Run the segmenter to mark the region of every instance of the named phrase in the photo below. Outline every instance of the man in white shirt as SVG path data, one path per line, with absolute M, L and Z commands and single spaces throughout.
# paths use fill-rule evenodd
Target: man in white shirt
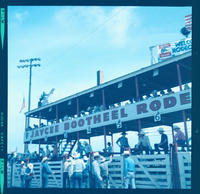
M 143 131 L 142 130 L 140 134 L 138 134 L 139 136 L 139 140 L 138 147 L 140 151 L 141 154 L 144 150 L 147 155 L 148 155 L 150 151 L 151 154 L 153 154 L 153 150 L 150 144 L 150 142 L 148 136 L 147 137 Z
M 85 170 L 85 165 L 82 159 L 78 158 L 80 157 L 80 154 L 79 153 L 75 153 L 73 156 L 74 160 L 72 164 L 73 166 L 73 173 L 72 177 L 73 183 L 73 188 L 82 188 L 82 175 L 84 168 Z
M 103 178 L 101 177 L 100 164 L 100 156 L 98 152 L 95 152 L 93 156 L 94 156 L 94 161 L 92 163 L 92 182 L 93 180 L 92 188 L 102 188 L 102 184 Z

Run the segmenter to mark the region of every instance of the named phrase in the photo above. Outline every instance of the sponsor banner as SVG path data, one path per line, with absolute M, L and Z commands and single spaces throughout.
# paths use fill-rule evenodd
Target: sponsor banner
M 45 137 L 50 137 L 64 134 L 71 133 L 84 130 L 89 133 L 92 128 L 100 127 L 112 124 L 116 124 L 118 121 L 122 122 L 139 119 L 149 117 L 153 117 L 159 112 L 160 115 L 168 113 L 182 110 L 191 108 L 191 89 L 183 91 L 150 99 L 142 101 L 132 104 L 130 104 L 112 109 L 77 118 L 70 120 L 65 121 L 61 123 L 58 123 L 40 128 L 34 129 L 30 131 L 26 131 L 24 137 L 24 142 L 29 142 L 33 140 L 41 139 L 45 139 Z
M 159 45 L 157 46 L 158 52 L 158 59 L 159 61 L 167 58 L 179 55 L 192 50 L 192 40 L 191 38 L 187 38 L 187 39 L 182 40 L 169 43 L 163 44 L 164 45 Z

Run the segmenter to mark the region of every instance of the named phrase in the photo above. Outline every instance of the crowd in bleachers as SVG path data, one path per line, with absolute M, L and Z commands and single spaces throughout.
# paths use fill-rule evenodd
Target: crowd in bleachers
M 134 98 L 121 102 L 116 103 L 106 106 L 103 110 L 103 105 L 90 106 L 85 110 L 81 110 L 79 114 L 77 116 L 77 114 L 69 116 L 70 115 L 65 115 L 63 118 L 59 119 L 58 123 L 59 122 L 64 122 L 62 121 L 72 120 L 75 118 L 79 117 L 83 117 L 94 113 L 101 112 L 101 111 L 111 109 L 129 104 L 136 103 L 136 98 Z M 148 100 L 146 99 L 155 98 L 161 96 L 168 95 L 173 93 L 175 92 L 171 89 L 173 88 L 167 88 L 169 89 L 159 91 L 155 90 L 153 90 L 150 94 L 142 95 L 144 96 L 139 96 L 139 101 Z M 40 124 L 40 127 L 44 127 L 50 124 L 50 125 L 56 123 L 56 119 L 54 120 L 49 120 L 46 125 L 43 123 Z M 33 124 L 33 127 L 29 126 L 26 130 L 30 130 L 38 128 L 39 126 L 35 124 Z M 190 88 L 188 84 L 187 83 L 183 85 L 183 89 L 186 90 Z

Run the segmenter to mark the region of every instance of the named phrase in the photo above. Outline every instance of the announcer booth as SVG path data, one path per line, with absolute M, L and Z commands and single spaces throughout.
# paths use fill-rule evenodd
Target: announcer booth
M 81 139 L 89 139 L 92 137 L 104 135 L 104 147 L 106 150 L 107 142 L 107 136 L 111 136 L 113 145 L 113 134 L 125 131 L 136 131 L 140 133 L 142 129 L 164 125 L 171 126 L 175 123 L 184 122 L 184 131 L 188 141 L 188 132 L 186 122 L 191 116 L 191 88 L 183 87 L 192 81 L 191 76 L 192 60 L 191 51 L 181 55 L 167 59 L 161 62 L 154 64 L 112 80 L 59 100 L 41 107 L 37 108 L 25 113 L 26 119 L 38 119 L 38 127 L 30 128 L 26 123 L 24 137 L 24 144 L 37 144 L 39 147 L 43 144 L 54 144 L 58 149 L 58 155 L 65 153 L 70 155 L 76 143 Z M 155 90 L 159 93 L 158 97 L 149 95 Z M 177 88 L 173 93 L 170 88 Z M 95 107 L 95 110 L 90 111 L 91 107 Z M 189 147 L 187 140 L 187 151 Z M 164 91 L 161 96 L 160 91 Z

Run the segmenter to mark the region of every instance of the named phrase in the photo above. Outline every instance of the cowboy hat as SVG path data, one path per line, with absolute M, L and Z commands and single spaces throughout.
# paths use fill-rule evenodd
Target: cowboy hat
M 145 135 L 145 132 L 144 131 L 140 131 L 142 132 L 138 133 L 138 135 Z
M 93 157 L 100 157 L 99 152 L 95 152 L 93 155 Z
M 80 157 L 80 154 L 78 153 L 74 153 L 73 155 L 73 159 L 74 158 L 76 159 Z
M 88 158 L 89 157 L 85 156 L 84 155 L 83 160 L 88 160 Z
M 100 159 L 101 161 L 100 162 L 102 163 L 106 161 L 105 157 L 101 156 Z
M 174 131 L 176 129 L 180 129 L 180 127 L 176 125 L 173 126 Z
M 49 159 L 45 156 L 42 160 L 41 162 L 43 163 L 44 162 Z
M 158 130 L 158 132 L 164 132 L 164 129 L 160 127 Z
M 123 152 L 123 155 L 130 155 L 130 152 L 126 150 L 126 151 Z
M 121 134 L 122 135 L 126 135 L 127 133 L 123 131 Z
M 30 162 L 27 166 L 31 169 L 33 169 L 33 164 L 31 163 Z

